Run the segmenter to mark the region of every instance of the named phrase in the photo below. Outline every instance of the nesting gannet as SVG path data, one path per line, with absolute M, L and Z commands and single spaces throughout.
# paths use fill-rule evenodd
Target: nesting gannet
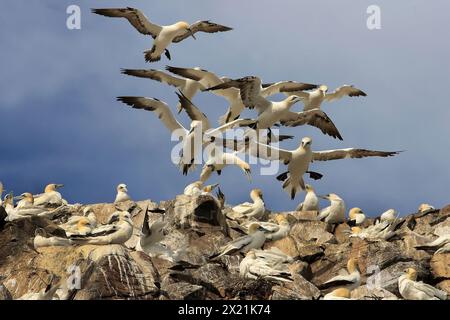
M 116 197 L 114 203 L 118 203 L 127 201 L 131 200 L 130 195 L 129 197 L 128 192 L 127 185 L 122 183 L 118 185 L 116 189 L 117 191 Z
M 347 263 L 347 267 L 348 275 L 339 275 L 332 278 L 321 285 L 319 289 L 323 290 L 328 288 L 337 287 L 345 288 L 351 291 L 355 289 L 360 285 L 361 281 L 360 272 L 358 268 L 357 260 L 353 258 L 350 258 Z
M 208 185 L 204 186 L 204 183 L 201 181 L 196 181 L 192 183 L 185 187 L 183 194 L 189 196 L 198 196 L 202 195 L 209 194 L 218 186 L 218 184 Z
M 217 258 L 224 255 L 227 255 L 239 252 L 245 253 L 252 249 L 258 249 L 262 247 L 266 239 L 264 229 L 260 227 L 259 223 L 253 223 L 249 228 L 249 234 L 238 238 L 229 242 L 225 245 L 219 248 L 218 253 L 211 256 L 211 259 Z
M 351 227 L 352 226 L 360 225 L 365 221 L 366 217 L 362 210 L 359 208 L 351 208 L 349 212 L 349 219 L 348 223 Z
M 317 89 L 307 92 L 294 90 L 291 88 L 285 88 L 281 90 L 288 96 L 294 95 L 299 96 L 302 100 L 304 104 L 304 111 L 315 109 L 320 109 L 322 102 L 326 101 L 331 102 L 335 100 L 343 98 L 345 96 L 353 97 L 358 96 L 367 96 L 367 94 L 351 85 L 344 85 L 338 88 L 332 93 L 328 93 L 328 87 L 325 85 L 320 85 Z
M 258 259 L 263 259 L 267 265 L 272 266 L 276 266 L 285 263 L 291 263 L 295 260 L 290 256 L 286 254 L 276 247 L 271 247 L 270 249 L 266 250 L 262 250 L 254 249 L 253 251 L 256 255 Z
M 61 184 L 49 184 L 45 187 L 44 194 L 34 195 L 34 205 L 36 206 L 55 205 L 59 206 L 63 204 L 64 203 L 63 199 L 61 195 L 57 190 L 65 185 Z
M 12 192 L 11 192 L 6 195 L 5 196 L 3 203 L 3 205 L 5 209 L 8 214 L 13 212 L 14 210 L 14 197 Z
M 423 213 L 428 213 L 432 211 L 437 210 L 432 206 L 428 204 L 424 203 L 420 205 L 418 209 L 418 212 Z
M 141 251 L 146 253 L 150 255 L 153 247 L 156 244 L 163 240 L 165 236 L 164 229 L 166 222 L 162 220 L 157 221 L 153 222 L 151 226 L 149 224 L 149 219 L 148 212 L 152 211 L 147 209 L 144 216 L 144 220 L 141 229 L 140 238 L 136 246 L 136 251 Z M 157 211 L 162 213 L 165 211 L 163 210 Z
M 272 146 L 256 143 L 244 151 L 254 156 L 270 160 L 276 160 L 281 161 L 288 166 L 288 171 L 281 174 L 276 178 L 280 181 L 284 181 L 283 185 L 283 189 L 294 199 L 298 189 L 305 190 L 305 184 L 302 176 L 308 172 L 313 179 L 320 179 L 323 175 L 309 171 L 309 166 L 312 161 L 327 161 L 331 160 L 355 158 L 374 157 L 385 157 L 394 156 L 400 152 L 395 152 L 375 151 L 363 149 L 357 149 L 353 148 L 321 151 L 311 151 L 312 138 L 304 137 L 301 141 L 300 146 L 294 150 L 289 150 L 279 149 Z
M 87 219 L 87 220 L 92 228 L 95 228 L 97 225 L 97 221 L 96 216 L 94 212 L 90 206 L 88 206 L 83 209 L 83 215 L 77 216 L 72 216 L 64 223 L 60 226 L 64 229 L 71 228 L 75 226 L 79 223 L 79 221 Z
M 398 285 L 399 291 L 402 297 L 407 300 L 447 300 L 447 293 L 421 281 L 417 281 L 417 271 L 413 268 L 409 268 L 405 270 L 405 274 L 399 277 L 398 281 Z
M 59 296 L 57 294 L 58 289 L 60 289 L 61 283 L 59 280 L 57 283 L 52 283 L 56 281 L 54 281 L 54 276 L 52 276 L 48 285 L 38 293 L 27 293 L 18 298 L 17 300 L 59 300 Z
M 322 209 L 317 218 L 319 220 L 323 220 L 327 223 L 332 224 L 337 224 L 345 222 L 345 213 L 346 209 L 344 200 L 337 195 L 333 193 L 322 197 L 330 201 L 330 206 L 326 207 L 327 208 Z
M 237 156 L 237 152 L 231 153 L 221 151 L 219 155 L 211 156 L 206 162 L 202 169 L 200 176 L 200 181 L 206 182 L 209 178 L 213 172 L 217 172 L 218 175 L 221 175 L 222 170 L 229 165 L 235 165 L 239 167 L 244 173 L 251 181 L 251 169 L 249 164 L 245 161 L 241 159 Z
M 289 234 L 291 227 L 286 217 L 286 215 L 282 214 L 280 214 L 275 217 L 276 222 L 277 220 L 278 227 L 273 230 L 269 233 L 266 233 L 266 239 L 274 241 L 279 240 L 285 238 Z
M 133 233 L 133 224 L 131 220 L 130 212 L 120 211 L 122 212 L 115 212 L 111 217 L 108 225 L 99 227 L 95 229 L 89 234 L 86 236 L 77 235 L 70 238 L 74 243 L 79 244 L 107 245 L 110 244 L 122 244 L 129 240 Z
M 144 52 L 146 61 L 149 62 L 159 61 L 163 52 L 170 61 L 171 57 L 167 47 L 172 43 L 177 43 L 182 41 L 191 36 L 195 39 L 195 33 L 200 32 L 212 33 L 230 31 L 232 28 L 214 23 L 209 21 L 198 21 L 191 25 L 183 21 L 178 22 L 172 25 L 162 26 L 154 24 L 139 10 L 134 8 L 129 7 L 127 8 L 118 8 L 92 9 L 92 12 L 101 15 L 109 17 L 125 18 L 142 34 L 151 36 L 154 40 L 152 48 Z
M 11 221 L 27 217 L 34 216 L 46 216 L 51 217 L 58 212 L 61 206 L 57 208 L 52 210 L 48 210 L 43 207 L 38 207 L 34 205 L 34 196 L 30 193 L 24 193 L 19 196 L 14 198 L 19 200 L 16 207 L 8 211 L 8 221 Z
M 345 288 L 338 288 L 325 295 L 323 298 L 323 300 L 350 300 L 351 298 L 351 292 L 349 289 Z
M 251 249 L 246 255 L 246 256 L 241 262 L 239 267 L 240 271 L 240 276 L 246 278 L 253 279 L 257 279 L 261 278 L 269 280 L 281 281 L 284 282 L 289 281 L 293 281 L 292 276 L 288 269 L 281 270 L 273 266 L 267 264 L 265 260 L 261 259 L 258 259 L 257 254 Z
M 251 109 L 256 108 L 259 114 L 257 119 L 250 124 L 252 128 L 259 130 L 268 129 L 268 136 L 270 140 L 272 136 L 270 128 L 279 122 L 283 125 L 294 127 L 294 126 L 309 125 L 319 128 L 323 133 L 342 140 L 340 133 L 330 118 L 322 111 L 318 109 L 301 112 L 294 112 L 290 111 L 294 104 L 301 101 L 301 98 L 297 96 L 290 96 L 283 100 L 276 102 L 268 100 L 265 96 L 264 91 L 274 93 L 279 90 L 271 90 L 271 87 L 264 89 L 261 80 L 257 77 L 247 77 L 229 81 L 206 90 L 226 89 L 232 87 L 240 89 L 241 98 L 245 106 Z M 299 83 L 294 83 L 301 90 L 306 90 L 317 86 L 316 85 Z M 244 124 L 249 126 L 249 123 Z
M 34 249 L 37 249 L 43 247 L 59 246 L 63 246 L 67 247 L 72 245 L 73 244 L 72 240 L 65 237 L 63 237 L 59 235 L 54 235 L 50 233 L 48 233 L 45 229 L 41 228 L 37 228 L 35 231 L 35 236 L 33 240 L 33 245 Z
M 319 211 L 319 199 L 315 193 L 314 189 L 311 185 L 307 184 L 305 185 L 306 193 L 304 201 L 297 206 L 296 211 Z
M 400 227 L 405 223 L 405 219 L 396 219 L 392 221 L 386 220 L 371 226 L 364 229 L 358 228 L 352 228 L 352 233 L 349 237 L 357 237 L 363 239 L 378 241 L 379 240 L 383 240 L 387 241 L 400 234 Z
M 260 189 L 253 189 L 250 193 L 250 198 L 252 199 L 253 203 L 246 202 L 233 207 L 231 211 L 227 213 L 227 217 L 231 219 L 240 218 L 251 218 L 260 219 L 264 215 L 266 210 L 265 207 L 262 190 Z
M 445 234 L 438 237 L 438 238 L 423 245 L 419 245 L 415 246 L 416 249 L 434 251 L 437 253 L 443 252 L 444 250 L 439 251 L 439 249 L 449 244 L 450 244 L 450 234 Z
M 382 222 L 384 221 L 388 221 L 391 222 L 395 220 L 398 216 L 398 212 L 394 209 L 389 209 L 381 214 L 378 220 Z
M 209 144 L 214 136 L 219 133 L 232 128 L 242 121 L 237 120 L 215 129 L 212 129 L 206 116 L 199 111 L 182 93 L 177 93 L 178 97 L 183 109 L 192 111 L 191 116 L 200 120 L 193 120 L 190 125 L 190 130 L 185 129 L 175 118 L 167 104 L 157 99 L 141 97 L 119 97 L 116 99 L 133 108 L 154 112 L 172 134 L 176 134 L 183 143 L 181 152 L 179 165 L 182 171 L 185 175 L 191 170 L 195 168 L 195 156 L 200 152 L 199 147 L 203 147 L 203 144 Z M 199 137 L 197 131 L 201 131 L 203 141 L 198 142 Z

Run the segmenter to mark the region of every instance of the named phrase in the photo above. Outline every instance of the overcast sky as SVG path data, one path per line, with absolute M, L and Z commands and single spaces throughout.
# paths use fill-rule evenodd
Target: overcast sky
M 130 109 L 114 100 L 117 95 L 141 95 L 159 98 L 174 108 L 177 100 L 174 89 L 155 82 L 120 75 L 120 68 L 147 68 L 164 69 L 166 64 L 184 67 L 201 67 L 232 78 L 253 75 L 259 76 L 266 82 L 289 80 L 326 84 L 332 89 L 343 84 L 353 84 L 368 93 L 367 98 L 348 98 L 322 105 L 344 136 L 343 142 L 322 135 L 317 129 L 302 127 L 281 130 L 283 134 L 295 134 L 296 140 L 281 143 L 283 148 L 295 148 L 303 136 L 312 136 L 314 150 L 356 147 L 383 150 L 407 150 L 397 157 L 313 163 L 311 169 L 325 174 L 323 179 L 313 183 L 319 194 L 335 192 L 345 200 L 348 208 L 358 206 L 371 216 L 394 207 L 403 214 L 414 212 L 423 201 L 440 208 L 450 202 L 449 140 L 450 136 L 448 95 L 450 80 L 450 47 L 448 39 L 450 2 L 445 0 L 357 1 L 243 0 L 81 1 L 3 0 L 0 15 L 1 66 L 0 87 L 0 179 L 8 190 L 38 192 L 49 182 L 64 183 L 63 195 L 71 202 L 90 203 L 113 201 L 117 183 L 125 182 L 134 199 L 150 198 L 155 201 L 171 199 L 182 192 L 185 185 L 198 179 L 199 170 L 184 178 L 169 158 L 173 145 L 168 132 L 153 114 Z M 233 31 L 216 35 L 199 34 L 196 41 L 191 38 L 171 48 L 172 59 L 146 65 L 142 52 L 151 47 L 151 39 L 138 33 L 124 20 L 107 18 L 91 14 L 89 8 L 134 6 L 141 9 L 153 22 L 164 25 L 183 20 L 191 22 L 207 19 L 233 27 Z M 255 166 L 252 183 L 248 182 L 238 168 L 226 168 L 221 177 L 213 176 L 210 182 L 220 182 L 228 202 L 233 204 L 248 200 L 248 192 L 255 187 L 262 188 L 268 209 L 284 211 L 293 210 L 303 198 L 302 193 L 292 202 L 274 176 L 260 176 Z M 214 122 L 227 109 L 226 101 L 209 93 L 200 93 L 193 100 Z M 66 7 L 72 4 L 80 5 L 82 11 L 81 30 L 67 30 L 66 25 Z M 382 29 L 368 30 L 366 8 L 373 4 L 380 5 Z M 188 126 L 187 116 L 181 115 L 182 122 Z

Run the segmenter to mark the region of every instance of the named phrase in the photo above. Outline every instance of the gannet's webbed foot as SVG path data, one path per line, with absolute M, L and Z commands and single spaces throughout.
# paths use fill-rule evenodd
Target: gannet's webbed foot
M 289 171 L 285 172 L 276 177 L 277 180 L 281 181 L 285 181 L 288 177 L 288 172 Z
M 171 60 L 171 56 L 169 50 L 165 49 L 165 56 L 170 60 Z
M 320 180 L 323 176 L 323 175 L 317 172 L 310 171 L 306 171 L 306 173 L 309 173 L 311 179 L 318 180 Z

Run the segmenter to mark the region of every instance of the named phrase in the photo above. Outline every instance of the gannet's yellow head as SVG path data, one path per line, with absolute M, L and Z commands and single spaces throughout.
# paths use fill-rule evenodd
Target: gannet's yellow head
M 332 292 L 333 294 L 333 296 L 338 297 L 350 299 L 351 295 L 351 291 L 349 289 L 345 288 L 338 288 Z
M 343 200 L 336 194 L 332 193 L 328 195 L 328 199 L 331 201 L 339 201 Z
M 47 193 L 53 192 L 60 188 L 61 188 L 65 185 L 61 184 L 48 184 L 45 188 L 44 192 Z
M 127 185 L 122 183 L 123 184 L 119 184 L 116 189 L 117 189 L 117 192 L 123 192 L 127 193 L 128 192 Z
M 6 195 L 4 199 L 4 203 L 5 205 L 10 204 L 8 205 L 13 205 L 13 201 L 14 197 L 12 192 L 10 192 L 10 193 Z
M 22 199 L 31 204 L 34 204 L 34 198 L 32 194 L 27 192 L 22 194 L 18 197 L 17 198 L 18 200 L 22 200 Z
M 405 271 L 406 274 L 408 279 L 414 281 L 416 281 L 417 277 L 417 271 L 413 268 L 407 268 Z
M 247 252 L 246 257 L 248 257 L 252 259 L 257 259 L 257 258 L 256 254 L 254 250 L 251 250 Z
M 175 24 L 178 27 L 176 28 L 187 30 L 190 28 L 190 24 L 185 21 L 180 21 Z
M 418 209 L 418 212 L 422 213 L 436 209 L 434 207 L 428 204 L 424 203 L 420 205 Z
M 320 85 L 319 88 L 319 90 L 325 93 L 328 91 L 328 87 L 325 85 Z
M 257 188 L 255 189 L 253 189 L 250 194 L 251 199 L 254 200 L 259 199 L 263 200 L 263 194 L 261 189 Z
M 351 230 L 352 234 L 357 234 L 361 233 L 362 229 L 359 227 L 352 227 Z
M 304 137 L 303 139 L 302 137 L 301 143 L 301 147 L 306 149 L 311 147 L 312 141 L 313 140 L 309 137 Z
M 89 220 L 85 218 L 81 218 L 78 222 L 77 224 L 77 228 L 79 229 L 84 228 L 90 226 L 90 224 Z
M 211 192 L 220 184 L 215 184 L 213 185 L 208 185 L 203 188 L 203 191 L 210 193 Z M 201 181 L 200 182 L 201 184 Z
M 289 106 L 292 106 L 298 102 L 302 101 L 302 98 L 298 96 L 294 95 L 292 95 L 288 97 L 284 100 Z
M 315 191 L 313 187 L 311 185 L 307 184 L 305 186 L 306 192 L 314 192 Z
M 357 260 L 353 258 L 350 258 L 347 263 L 347 269 L 349 273 L 352 273 L 356 271 L 359 271 L 358 266 Z
M 276 221 L 279 225 L 284 224 L 289 224 L 289 223 L 285 214 L 278 214 L 275 218 Z
M 253 223 L 249 226 L 248 231 L 248 233 L 251 234 L 255 233 L 256 232 L 257 232 L 260 227 L 261 226 L 257 223 Z
M 350 209 L 349 213 L 349 217 L 350 219 L 354 219 L 355 218 L 357 214 L 364 214 L 362 210 L 359 208 L 355 207 L 355 208 Z

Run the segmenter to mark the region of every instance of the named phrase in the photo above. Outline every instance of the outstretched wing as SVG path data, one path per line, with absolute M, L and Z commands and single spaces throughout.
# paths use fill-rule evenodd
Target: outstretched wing
M 136 77 L 150 79 L 164 83 L 175 87 L 180 88 L 185 84 L 185 80 L 170 75 L 162 71 L 158 70 L 150 69 L 146 70 L 140 69 L 122 69 L 120 73 Z
M 180 133 L 184 132 L 183 137 L 186 133 L 186 130 L 174 117 L 168 105 L 165 103 L 155 98 L 138 97 L 124 96 L 122 97 L 118 97 L 117 100 L 122 102 L 132 107 L 132 108 L 155 112 L 158 117 L 168 129 L 173 133 L 177 129 Z
M 354 158 L 377 157 L 388 157 L 396 155 L 400 153 L 399 151 L 390 152 L 382 151 L 375 151 L 363 149 L 358 149 L 351 148 L 347 149 L 327 150 L 325 151 L 313 152 L 313 161 L 325 161 L 341 159 Z
M 196 22 L 190 26 L 190 31 L 188 30 L 183 34 L 174 38 L 172 42 L 176 43 L 184 40 L 193 34 L 200 32 L 211 33 L 224 32 L 232 30 L 232 28 L 218 24 L 208 21 L 198 21 Z
M 333 101 L 341 98 L 345 96 L 353 97 L 358 96 L 367 96 L 367 94 L 361 90 L 354 87 L 355 86 L 349 85 L 343 85 L 335 90 L 334 92 L 327 94 L 326 93 L 325 100 L 328 101 Z
M 294 92 L 314 89 L 318 87 L 318 85 L 306 83 L 302 83 L 293 81 L 282 81 L 280 82 L 268 84 L 264 84 L 262 85 L 263 91 L 262 89 L 261 94 L 263 97 L 267 97 L 278 93 L 285 92 Z
M 170 72 L 175 74 L 198 82 L 206 88 L 220 84 L 222 81 L 218 76 L 213 73 L 203 69 L 197 68 L 183 68 L 168 66 L 166 66 L 166 70 L 170 71 Z
M 161 26 L 151 23 L 147 17 L 139 10 L 131 7 L 125 8 L 112 8 L 96 9 L 92 9 L 93 13 L 109 17 L 125 18 L 142 34 L 147 35 L 151 35 L 154 39 L 158 36 L 162 28 Z
M 206 131 L 207 130 L 211 127 L 208 119 L 206 115 L 198 109 L 198 107 L 193 104 L 181 91 L 180 91 L 176 93 L 179 99 L 180 105 L 181 105 L 181 109 L 184 109 L 188 115 L 191 120 L 195 120 L 203 122 L 202 123 L 202 131 Z
M 292 152 L 288 150 L 280 149 L 269 145 L 263 144 L 257 142 L 249 143 L 249 146 L 245 148 L 245 152 L 255 157 L 256 157 L 268 160 L 277 160 L 282 161 L 286 164 L 290 162 L 292 158 Z
M 313 109 L 308 111 L 298 112 L 299 113 L 289 111 L 280 121 L 282 125 L 286 126 L 293 127 L 304 125 L 310 125 L 319 128 L 323 133 L 331 136 L 338 139 L 343 140 L 338 130 L 332 121 L 325 112 L 319 109 Z

